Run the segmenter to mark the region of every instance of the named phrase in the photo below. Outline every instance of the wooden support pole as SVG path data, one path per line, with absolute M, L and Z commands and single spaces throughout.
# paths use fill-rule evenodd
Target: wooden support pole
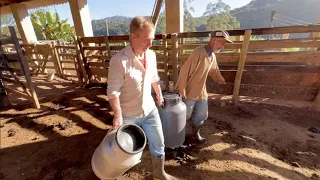
M 42 66 L 40 72 L 40 73 L 44 73 L 47 72 L 46 69 L 46 65 L 49 60 L 50 54 L 52 59 L 53 57 L 54 59 L 51 49 L 51 45 L 49 44 L 46 44 L 42 45 L 37 45 L 33 47 L 35 48 L 37 53 L 39 53 L 36 55 L 39 55 L 39 59 L 42 59 L 43 62 L 41 66 Z M 41 54 L 43 58 L 40 58 L 40 56 Z
M 235 41 L 241 41 L 243 36 L 236 36 L 235 39 Z M 240 49 L 234 49 L 235 54 L 236 53 L 239 53 L 240 51 Z
M 28 9 L 27 5 L 18 1 L 11 1 L 14 2 L 10 6 L 12 14 L 20 34 L 23 43 L 26 43 L 37 42 L 37 39 L 35 31 L 33 26 L 32 23 L 30 14 L 28 13 Z M 2 26 L 2 21 L 1 23 L 1 28 Z
M 64 73 L 62 69 L 62 65 L 61 60 L 58 53 L 58 49 L 56 47 L 56 42 L 52 42 L 52 55 L 54 60 L 57 67 L 56 70 L 58 71 L 58 75 L 63 78 L 66 78 Z
M 252 31 L 250 30 L 246 30 L 245 33 L 243 42 L 241 51 L 240 58 L 238 63 L 238 67 L 234 84 L 233 95 L 232 100 L 234 104 L 237 104 L 239 100 L 239 93 L 242 76 L 244 68 L 245 62 L 246 57 L 249 44 L 250 38 Z
M 9 26 L 10 33 L 12 37 L 13 42 L 16 48 L 17 54 L 19 55 L 21 66 L 23 71 L 28 85 L 31 92 L 32 97 L 34 102 L 35 107 L 38 109 L 40 108 L 40 105 L 32 82 L 29 70 L 28 65 L 22 52 L 21 47 L 18 40 L 17 36 L 15 32 L 15 30 L 13 26 Z
M 112 56 L 110 47 L 110 43 L 108 35 L 106 36 L 104 37 L 106 37 L 105 41 L 105 45 L 106 47 L 109 60 L 110 60 Z M 105 64 L 104 61 L 103 64 Z
M 78 36 L 77 40 L 78 38 L 79 49 L 81 53 L 82 60 L 84 65 L 84 69 L 87 76 L 87 78 L 85 82 L 86 85 L 90 84 L 92 80 L 92 74 L 88 64 L 87 58 L 85 54 L 85 50 L 83 49 L 84 45 L 84 44 L 81 39 L 82 38 Z M 92 42 L 91 44 L 93 44 Z
M 74 41 L 76 48 L 77 59 L 78 67 L 77 71 L 79 71 L 81 75 L 80 79 L 79 80 L 82 86 L 83 85 L 87 85 L 88 81 L 88 80 L 85 68 L 83 62 L 83 58 L 80 48 L 80 41 L 79 41 L 77 36 L 73 36 Z
M 19 80 L 17 76 L 14 73 L 10 67 L 8 67 L 8 63 L 5 59 L 2 60 L 6 61 L 4 64 L 4 65 L 10 74 L 14 79 L 13 81 L 16 82 L 13 84 L 17 84 L 21 86 L 26 93 L 30 96 L 32 96 L 30 92 L 28 90 L 28 86 L 27 86 Z M 11 80 L 4 78 L 6 77 L 2 77 L 4 81 L 9 81 Z M 23 74 L 22 68 L 20 69 L 22 72 Z
M 154 24 L 156 28 L 158 20 L 158 19 L 160 12 L 162 4 L 163 4 L 163 0 L 156 0 L 155 3 L 154 8 L 152 14 L 152 21 Z
M 85 37 L 92 36 L 93 36 L 93 32 L 90 15 L 88 3 L 88 0 L 68 0 L 72 16 L 74 24 L 74 28 L 77 36 Z
M 185 43 L 185 38 L 179 38 L 179 44 L 182 45 Z M 183 48 L 179 48 L 179 55 L 183 55 L 184 53 L 184 52 Z
M 320 32 L 314 32 L 313 35 L 314 38 L 320 37 Z M 317 23 L 320 24 L 320 13 L 319 11 L 318 19 Z M 320 51 L 320 46 L 316 49 L 314 50 Z
M 9 82 L 11 81 L 11 83 L 17 84 L 21 86 L 26 93 L 30 96 L 32 96 L 30 92 L 29 92 L 27 88 L 29 88 L 23 83 L 22 83 L 14 73 L 13 69 L 12 69 L 8 66 L 9 64 L 7 60 L 1 52 L 4 52 L 3 48 L 0 45 L 0 59 L 1 57 L 4 63 L 3 64 L 3 68 L 5 68 L 10 74 L 14 79 L 14 80 L 10 81 L 12 80 L 9 79 L 3 76 L 1 76 L 2 74 L 0 73 L 0 78 L 2 78 L 4 82 L 5 81 Z M 19 56 L 17 53 L 18 58 L 17 59 L 19 63 L 19 69 L 22 74 L 23 74 L 22 67 L 20 61 Z
M 165 3 L 166 22 L 166 33 L 179 33 L 185 31 L 183 30 L 184 26 L 184 7 L 183 9 L 184 0 L 166 0 Z
M 106 36 L 109 36 L 109 30 L 108 23 L 109 22 L 105 21 L 106 25 Z
M 178 80 L 178 57 L 179 59 L 178 50 L 178 42 L 179 44 L 178 40 L 177 33 L 173 33 L 171 36 L 172 44 L 172 64 L 173 76 L 173 80 L 174 86 L 175 86 Z
M 273 10 L 272 9 L 271 13 L 269 25 L 269 27 L 273 27 L 273 20 L 275 15 L 275 11 Z M 270 41 L 270 38 L 271 34 L 270 33 L 268 38 Z
M 285 33 L 287 34 L 283 34 L 282 39 L 289 39 L 289 33 Z M 282 48 L 281 47 L 280 52 L 285 52 L 286 50 L 286 48 Z
M 168 47 L 167 38 L 166 34 L 163 34 L 162 37 L 163 50 L 164 60 L 165 77 L 165 83 L 166 89 L 169 89 L 169 73 L 168 64 L 169 66 L 168 61 L 168 53 L 167 49 Z

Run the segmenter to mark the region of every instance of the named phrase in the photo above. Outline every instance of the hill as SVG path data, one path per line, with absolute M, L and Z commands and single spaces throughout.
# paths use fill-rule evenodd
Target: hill
M 237 18 L 240 23 L 240 28 L 256 28 L 269 27 L 269 23 L 272 9 L 276 11 L 273 22 L 273 26 L 280 26 L 308 24 L 317 22 L 318 15 L 320 12 L 320 1 L 318 0 L 253 0 L 245 6 L 235 9 L 230 11 L 230 14 Z M 129 34 L 129 24 L 132 18 L 133 17 L 117 16 L 113 16 L 98 20 L 93 20 L 92 23 L 94 34 L 97 36 L 106 34 L 106 21 L 108 22 L 109 30 L 109 35 L 120 35 Z M 200 17 L 194 18 L 196 21 L 196 31 L 204 31 L 206 28 L 206 23 L 209 17 L 207 16 Z

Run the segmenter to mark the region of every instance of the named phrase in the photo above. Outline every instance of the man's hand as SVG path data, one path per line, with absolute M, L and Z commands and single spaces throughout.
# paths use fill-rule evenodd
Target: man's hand
M 123 123 L 123 121 L 122 116 L 114 116 L 113 121 L 113 129 L 118 129 Z
M 157 99 L 157 102 L 159 106 L 162 106 L 164 102 L 164 100 L 162 94 L 157 95 L 159 94 L 156 95 Z

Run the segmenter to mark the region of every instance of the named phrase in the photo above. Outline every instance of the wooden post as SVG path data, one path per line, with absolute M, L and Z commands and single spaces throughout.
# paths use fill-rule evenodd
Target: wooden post
M 320 32 L 312 32 L 314 33 L 310 33 L 312 34 L 312 38 L 319 38 L 320 36 Z M 317 23 L 320 24 L 320 11 L 319 14 Z M 312 50 L 319 51 L 320 51 L 320 47 L 316 48 L 315 48 Z
M 171 33 L 172 47 L 172 62 L 173 76 L 173 80 L 174 86 L 175 86 L 178 80 L 178 59 L 179 55 L 178 54 L 178 35 L 177 33 L 173 33 L 172 35 Z
M 15 32 L 15 30 L 13 26 L 9 26 L 10 33 L 12 37 L 12 40 L 16 48 L 17 53 L 19 57 L 22 69 L 26 79 L 28 85 L 31 92 L 32 97 L 34 102 L 35 107 L 38 109 L 40 108 L 40 105 L 32 82 L 29 70 L 28 65 L 22 52 L 21 47 L 18 40 L 17 36 Z
M 167 50 L 168 46 L 167 39 L 167 35 L 165 34 L 163 34 L 162 37 L 163 50 L 164 60 L 165 76 L 166 80 L 165 78 L 165 83 L 166 89 L 169 89 L 169 76 L 168 61 L 168 52 Z
M 184 7 L 183 9 L 184 0 L 166 0 L 165 3 L 166 22 L 166 33 L 178 33 L 183 32 L 184 24 L 184 17 L 183 19 L 184 13 Z
M 37 39 L 36 34 L 34 30 L 34 28 L 32 24 L 31 17 L 28 12 L 28 8 L 26 4 L 22 3 L 19 3 L 23 1 L 11 1 L 14 2 L 10 6 L 12 14 L 20 34 L 23 43 L 28 43 L 37 42 Z M 2 22 L 1 25 L 2 27 Z
M 275 15 L 275 11 L 273 10 L 272 9 L 271 13 L 269 25 L 269 27 L 273 27 L 273 20 Z M 269 33 L 269 38 L 268 38 L 270 41 L 270 35 Z
M 245 33 L 243 42 L 241 52 L 239 61 L 238 66 L 237 72 L 234 84 L 233 95 L 232 100 L 234 104 L 237 104 L 239 99 L 239 93 L 242 76 L 244 68 L 245 62 L 246 57 L 249 43 L 252 30 L 246 30 Z
M 40 69 L 40 73 L 44 73 L 47 72 L 46 67 L 46 65 L 49 60 L 49 58 L 50 54 L 52 59 L 53 57 L 53 55 L 51 49 L 51 45 L 49 44 L 45 44 L 43 45 L 36 45 L 34 46 L 39 56 L 39 59 L 43 59 L 42 60 L 43 64 L 41 65 L 42 67 L 38 66 L 42 69 Z M 43 58 L 40 58 L 40 53 L 42 57 Z
M 107 51 L 109 60 L 110 60 L 112 56 L 111 52 L 109 38 L 107 34 L 105 41 Z
M 282 39 L 289 39 L 289 33 L 286 33 L 285 35 L 284 33 Z M 281 52 L 285 52 L 286 50 L 286 48 L 281 48 L 280 50 Z
M 83 50 L 84 44 L 82 41 L 80 36 L 78 36 L 77 41 L 78 39 L 79 49 L 81 53 L 80 53 L 82 58 L 81 58 L 83 62 L 85 72 L 87 76 L 87 78 L 86 85 L 90 84 L 92 80 L 92 74 L 89 67 L 86 55 L 85 54 L 85 50 Z M 93 43 L 88 43 L 91 44 L 95 44 Z
M 163 1 L 164 0 L 156 0 L 155 3 L 154 8 L 152 14 L 152 21 L 154 24 L 156 28 L 158 20 L 158 19 L 160 12 Z
M 241 41 L 243 37 L 244 36 L 236 36 L 235 39 L 235 41 Z M 240 51 L 240 49 L 234 49 L 235 54 L 236 53 L 239 53 Z
M 313 109 L 319 111 L 320 111 L 320 88 L 318 92 L 318 93 L 313 103 Z
M 85 37 L 92 36 L 93 36 L 93 32 L 92 27 L 90 15 L 89 11 L 88 0 L 68 0 L 74 24 L 75 31 L 77 36 Z
M 179 38 L 179 44 L 184 44 L 185 43 L 185 39 L 183 38 Z M 184 50 L 183 49 L 179 49 L 179 55 L 183 55 L 184 54 Z
M 105 21 L 106 25 L 106 36 L 109 36 L 109 30 L 107 21 Z
M 56 42 L 52 42 L 52 52 L 53 58 L 55 61 L 55 65 L 56 63 L 57 68 L 56 68 L 60 77 L 65 78 L 64 71 L 63 73 L 62 66 L 60 56 L 59 57 L 58 51 L 56 47 Z
M 77 59 L 78 67 L 77 71 L 79 71 L 81 75 L 81 79 L 79 79 L 79 80 L 82 86 L 83 85 L 87 85 L 88 81 L 88 80 L 85 68 L 83 63 L 83 59 L 82 54 L 80 48 L 80 44 L 79 46 L 80 41 L 79 41 L 77 36 L 73 36 L 74 41 L 76 49 Z

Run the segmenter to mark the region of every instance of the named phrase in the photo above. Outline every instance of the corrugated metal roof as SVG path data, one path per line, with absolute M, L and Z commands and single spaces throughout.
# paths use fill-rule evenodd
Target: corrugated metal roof
M 57 5 L 64 4 L 69 2 L 69 0 L 35 0 L 31 1 L 27 1 L 19 3 L 21 4 L 25 4 L 28 10 L 32 9 L 44 7 L 55 5 Z M 0 15 L 3 15 L 12 14 L 10 5 L 5 5 L 7 6 L 0 7 Z

